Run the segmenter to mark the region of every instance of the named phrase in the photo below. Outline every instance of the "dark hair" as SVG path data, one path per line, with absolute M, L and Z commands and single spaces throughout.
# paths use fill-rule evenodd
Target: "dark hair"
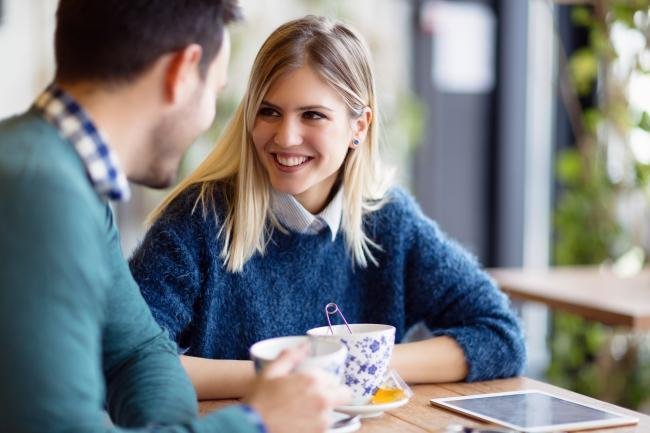
M 57 24 L 55 36 L 56 79 L 60 81 L 93 81 L 118 83 L 131 81 L 148 68 L 162 55 L 179 50 L 192 43 L 200 44 L 203 53 L 200 65 L 200 71 L 202 78 L 221 48 L 225 25 L 242 17 L 237 0 L 60 0 L 57 12 Z

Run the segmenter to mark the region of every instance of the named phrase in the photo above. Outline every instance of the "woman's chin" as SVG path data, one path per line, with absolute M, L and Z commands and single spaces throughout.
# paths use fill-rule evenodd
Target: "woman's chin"
M 284 194 L 288 194 L 294 196 L 302 194 L 305 190 L 304 188 L 300 188 L 295 186 L 287 185 L 272 185 L 273 188 L 276 192 Z

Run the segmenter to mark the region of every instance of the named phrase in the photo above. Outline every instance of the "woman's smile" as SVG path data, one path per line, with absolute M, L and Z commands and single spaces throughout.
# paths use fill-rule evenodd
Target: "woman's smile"
M 284 153 L 276 152 L 270 154 L 273 159 L 275 163 L 275 167 L 279 170 L 286 173 L 292 173 L 300 170 L 306 167 L 314 158 L 309 156 L 304 155 L 300 155 L 289 153 Z

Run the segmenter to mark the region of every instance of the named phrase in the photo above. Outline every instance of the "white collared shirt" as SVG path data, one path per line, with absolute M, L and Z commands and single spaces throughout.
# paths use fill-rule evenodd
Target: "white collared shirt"
M 328 227 L 331 232 L 331 238 L 334 242 L 339 229 L 342 215 L 343 201 L 343 189 L 341 186 L 338 191 L 327 206 L 320 213 L 314 215 L 304 208 L 294 196 L 272 190 L 271 206 L 280 223 L 290 230 L 305 234 L 316 234 Z

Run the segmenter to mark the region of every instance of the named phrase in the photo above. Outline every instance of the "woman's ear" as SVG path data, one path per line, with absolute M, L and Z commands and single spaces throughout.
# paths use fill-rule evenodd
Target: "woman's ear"
M 368 131 L 373 119 L 373 115 L 372 111 L 369 107 L 365 107 L 361 115 L 353 120 L 352 123 L 353 135 L 350 146 L 351 148 L 355 148 L 365 141 Z

